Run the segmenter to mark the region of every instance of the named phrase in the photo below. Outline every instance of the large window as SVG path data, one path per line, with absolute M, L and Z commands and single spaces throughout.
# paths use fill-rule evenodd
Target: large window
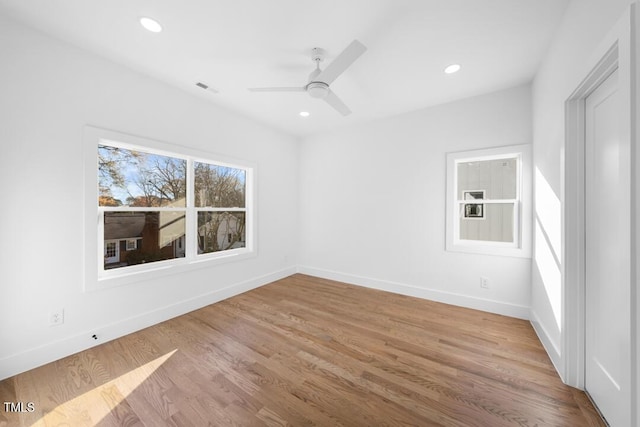
M 447 157 L 447 250 L 516 256 L 530 256 L 530 179 L 529 146 L 513 146 L 456 153 L 450 153 Z
M 87 209 L 89 218 L 97 213 L 97 221 L 87 221 L 87 234 L 95 233 L 97 239 L 88 239 L 88 245 L 95 243 L 98 255 L 94 261 L 87 255 L 87 288 L 108 286 L 137 279 L 140 273 L 149 277 L 161 270 L 166 275 L 168 267 L 176 271 L 203 265 L 202 261 L 221 262 L 242 258 L 254 252 L 252 205 L 252 182 L 254 168 L 211 155 L 144 139 L 87 127 L 85 134 L 87 168 L 93 170 L 87 172 Z

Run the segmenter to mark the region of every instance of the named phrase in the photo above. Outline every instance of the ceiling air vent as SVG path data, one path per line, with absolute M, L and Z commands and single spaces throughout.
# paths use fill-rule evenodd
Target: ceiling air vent
M 219 92 L 215 89 L 211 88 L 205 83 L 201 82 L 197 82 L 196 85 L 197 86 L 203 89 L 210 91 L 214 93 L 218 93 Z

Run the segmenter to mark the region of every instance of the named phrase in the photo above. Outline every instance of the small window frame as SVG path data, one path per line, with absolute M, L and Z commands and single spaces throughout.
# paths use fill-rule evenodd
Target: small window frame
M 138 247 L 138 239 L 126 239 L 126 250 L 129 251 L 136 250 Z
M 445 239 L 447 251 L 503 256 L 531 258 L 532 208 L 531 146 L 526 144 L 447 153 L 446 158 L 446 214 Z M 492 160 L 505 158 L 516 158 L 518 166 L 516 190 L 517 194 L 516 199 L 489 200 L 484 197 L 472 202 L 483 205 L 484 214 L 487 204 L 508 203 L 514 205 L 513 242 L 501 242 L 461 239 L 459 227 L 461 210 L 470 201 L 458 199 L 457 167 L 458 163 L 477 161 Z M 476 221 L 485 219 L 481 217 L 466 217 L 464 221 Z

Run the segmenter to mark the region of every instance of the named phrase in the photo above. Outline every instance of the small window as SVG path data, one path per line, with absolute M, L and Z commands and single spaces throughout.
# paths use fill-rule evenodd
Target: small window
M 127 251 L 136 250 L 137 248 L 137 240 L 135 239 L 128 239 L 126 242 L 126 249 Z
M 514 146 L 492 149 L 447 154 L 447 250 L 513 256 L 530 256 L 530 183 L 529 146 Z

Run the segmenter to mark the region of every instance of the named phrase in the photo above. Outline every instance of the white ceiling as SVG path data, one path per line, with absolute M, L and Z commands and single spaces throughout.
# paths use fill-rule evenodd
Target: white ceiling
M 348 124 L 382 118 L 450 101 L 510 87 L 531 81 L 569 0 L 190 0 L 0 0 L 0 12 L 52 35 L 92 51 L 293 135 L 303 136 Z M 344 118 L 321 100 L 311 98 L 305 93 L 251 93 L 246 88 L 268 86 L 303 86 L 314 65 L 309 56 L 313 46 L 327 49 L 324 67 L 356 38 L 369 48 L 331 87 L 354 113 Z M 142 16 L 152 17 L 162 24 L 164 31 L 156 34 L 144 30 L 137 21 Z M 461 63 L 462 71 L 447 76 L 442 70 L 451 63 Z M 218 90 L 218 94 L 195 87 L 195 82 L 204 82 Z M 312 114 L 304 119 L 297 114 L 303 110 Z

